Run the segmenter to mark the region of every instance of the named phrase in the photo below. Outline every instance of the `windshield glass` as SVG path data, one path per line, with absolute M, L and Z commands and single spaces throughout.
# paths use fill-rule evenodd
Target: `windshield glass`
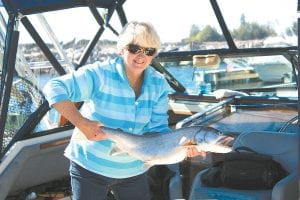
M 183 85 L 187 89 L 187 93 L 195 95 L 204 94 L 208 94 L 219 89 L 241 90 L 250 89 L 254 91 L 250 94 L 257 95 L 264 95 L 292 97 L 297 97 L 296 78 L 297 78 L 293 73 L 292 65 L 284 56 L 274 56 L 254 57 L 228 58 L 221 59 L 219 65 L 213 68 L 198 67 L 193 66 L 192 62 L 182 62 L 184 63 L 168 62 L 164 63 L 164 66 L 173 74 L 176 79 L 180 80 Z M 255 90 L 260 88 L 276 88 L 278 92 L 255 92 Z M 203 88 L 208 88 L 204 92 Z M 289 90 L 290 88 L 290 92 L 286 92 Z
M 192 58 L 161 63 L 186 89 L 187 94 L 203 94 L 202 88 L 208 88 L 204 93 L 210 93 L 218 89 L 242 90 L 260 88 L 277 88 L 277 91 L 267 92 L 252 92 L 251 94 L 259 95 L 292 96 L 297 96 L 296 83 L 297 71 L 293 71 L 292 64 L 287 57 L 280 55 L 273 55 L 265 56 L 264 53 L 251 56 L 232 56 L 221 57 L 219 65 L 213 68 L 209 66 L 194 67 Z M 142 20 L 151 21 L 158 30 L 162 41 L 162 52 L 191 51 L 217 49 L 221 50 L 229 48 L 210 1 L 204 1 L 192 0 L 186 5 L 188 12 L 184 12 L 181 8 L 183 6 L 182 2 L 168 0 L 161 2 L 157 0 L 149 2 L 134 0 L 127 1 L 124 5 L 129 20 Z M 297 1 L 275 1 L 269 0 L 263 1 L 257 0 L 235 1 L 219 0 L 218 3 L 227 27 L 237 48 L 245 49 L 252 48 L 271 48 L 297 46 Z M 133 9 L 139 6 L 147 7 L 149 9 Z

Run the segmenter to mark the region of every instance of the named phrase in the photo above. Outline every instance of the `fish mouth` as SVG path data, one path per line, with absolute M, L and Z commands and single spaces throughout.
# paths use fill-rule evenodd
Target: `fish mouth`
M 220 137 L 216 142 L 216 144 L 226 146 L 232 146 L 233 140 L 234 142 L 234 137 L 230 136 L 220 136 Z

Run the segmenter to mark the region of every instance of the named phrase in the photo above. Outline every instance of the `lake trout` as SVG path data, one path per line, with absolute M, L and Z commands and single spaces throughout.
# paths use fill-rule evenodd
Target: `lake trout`
M 190 126 L 181 128 L 168 133 L 148 133 L 141 135 L 137 135 L 105 127 L 101 127 L 101 129 L 107 137 L 109 139 L 115 142 L 114 147 L 111 153 L 112 155 L 120 153 L 127 153 L 136 158 L 145 162 L 145 166 L 150 167 L 154 165 L 171 164 L 177 163 L 185 159 L 187 155 L 187 146 L 194 145 L 198 151 L 206 151 L 218 153 L 226 153 L 232 150 L 229 146 L 222 145 L 223 140 L 230 137 L 229 136 L 225 136 L 220 133 L 221 132 L 211 127 L 199 126 Z

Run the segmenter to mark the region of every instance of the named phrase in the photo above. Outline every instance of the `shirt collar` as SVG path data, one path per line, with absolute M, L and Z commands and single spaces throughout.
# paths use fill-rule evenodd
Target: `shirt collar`
M 117 57 L 115 61 L 116 65 L 116 69 L 120 77 L 123 81 L 128 81 L 127 78 L 125 71 L 124 66 L 123 58 L 119 56 L 120 57 Z

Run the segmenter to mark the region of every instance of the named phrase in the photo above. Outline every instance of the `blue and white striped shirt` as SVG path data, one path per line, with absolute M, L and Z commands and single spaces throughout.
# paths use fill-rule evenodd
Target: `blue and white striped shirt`
M 85 101 L 80 111 L 82 115 L 89 119 L 98 121 L 111 128 L 119 128 L 127 132 L 134 134 L 142 134 L 146 132 L 166 132 L 170 131 L 168 124 L 168 117 L 167 113 L 168 107 L 168 94 L 171 90 L 167 82 L 164 77 L 150 66 L 148 66 L 144 73 L 144 79 L 140 95 L 136 100 L 134 91 L 130 85 L 126 75 L 122 58 L 120 57 L 109 61 L 105 64 L 96 63 L 85 66 L 73 73 L 57 78 L 50 80 L 44 88 L 44 93 L 50 105 L 65 100 L 70 100 L 76 102 Z M 77 137 L 75 136 L 80 132 L 76 128 L 69 144 L 65 151 L 65 156 L 85 168 L 91 171 L 108 177 L 117 178 L 125 178 L 134 176 L 145 172 L 147 169 L 143 167 L 143 162 L 132 157 L 126 154 L 114 155 L 110 155 L 113 144 L 111 140 L 91 141 Z

